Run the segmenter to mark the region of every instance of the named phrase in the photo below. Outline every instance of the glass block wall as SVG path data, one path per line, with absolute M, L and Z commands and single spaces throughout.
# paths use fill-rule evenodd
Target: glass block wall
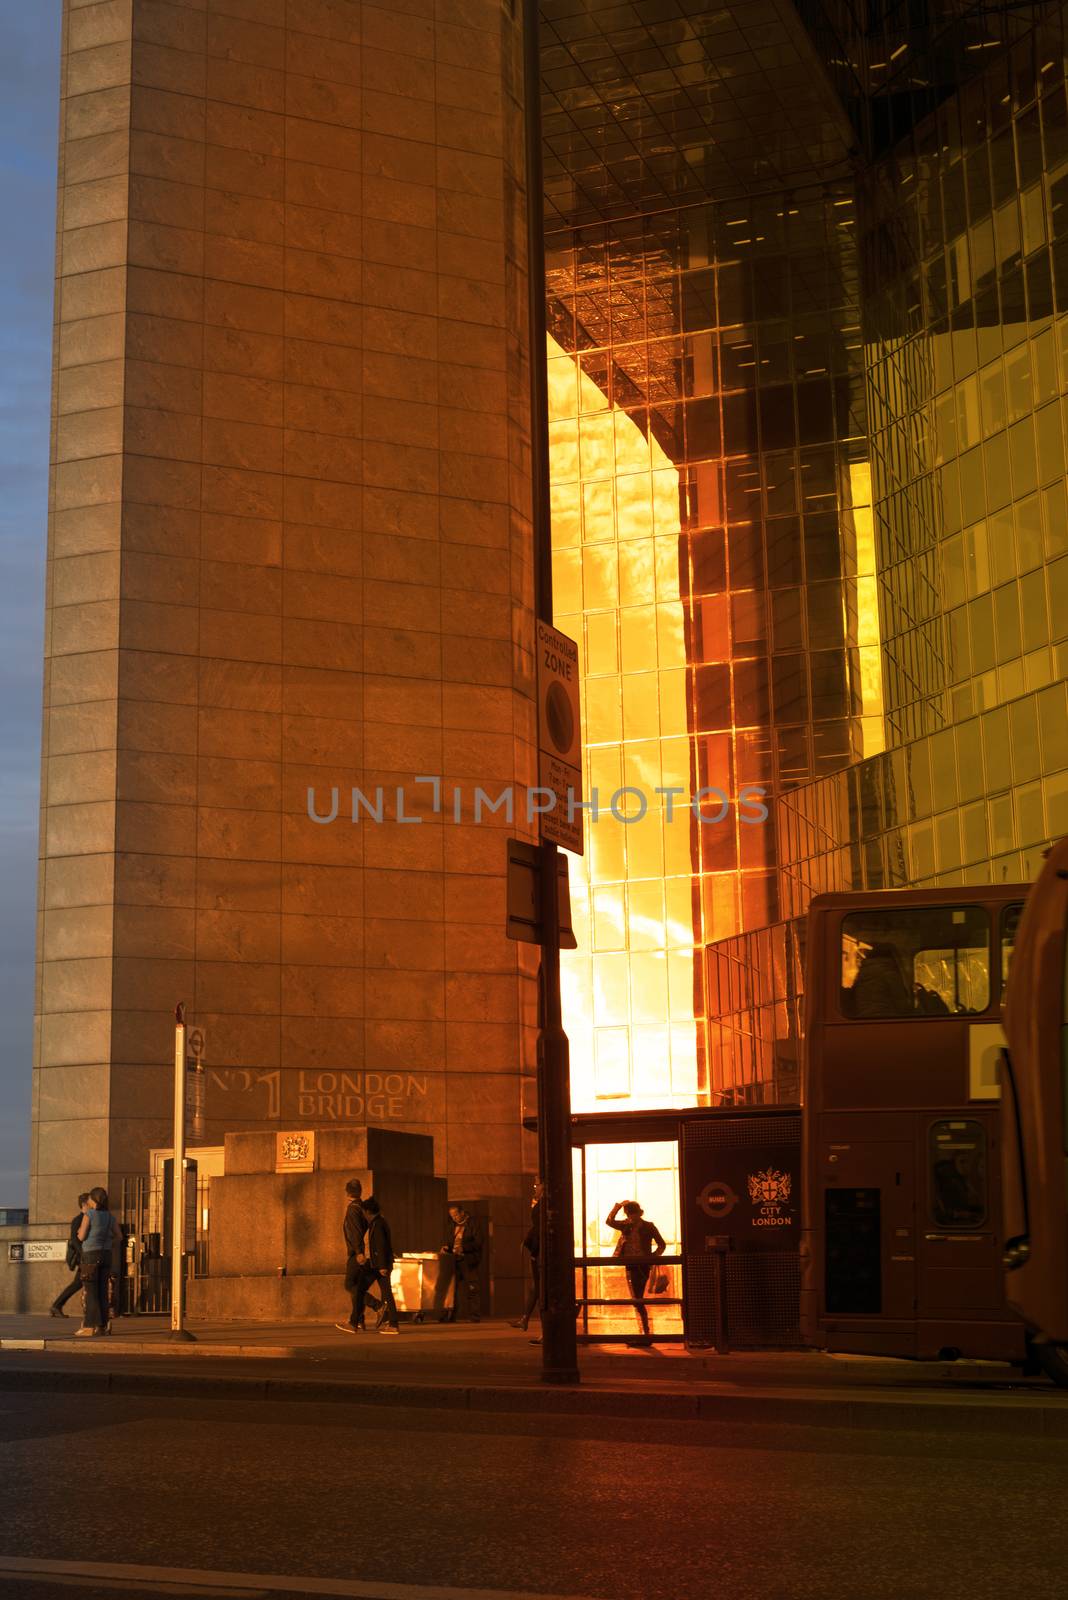
M 788 923 L 768 936 L 801 948 L 808 900 L 825 891 L 1028 881 L 1036 875 L 1046 843 L 1068 831 L 1068 511 L 1064 492 L 1068 392 L 1068 114 L 1065 90 L 1064 7 L 988 8 L 956 40 L 962 53 L 984 52 L 982 72 L 969 60 L 964 86 L 914 123 L 881 117 L 882 136 L 893 147 L 872 164 L 858 189 L 863 324 L 886 749 L 830 776 L 776 795 L 779 905 Z M 793 1098 L 802 964 L 778 961 L 748 932 L 709 951 L 710 1011 L 717 1007 L 720 1041 L 710 1081 L 713 1098 L 721 1102 Z M 889 7 L 878 38 L 917 51 L 924 43 L 914 30 L 889 37 L 904 13 Z
M 691 1104 L 707 1097 L 710 1043 L 705 952 L 711 942 L 780 915 L 773 796 L 881 747 L 883 732 L 870 468 L 866 454 L 853 202 L 839 183 L 794 194 L 771 194 L 719 206 L 706 204 L 553 234 L 549 247 L 551 433 L 555 610 L 558 624 L 580 642 L 587 793 L 600 802 L 583 863 L 571 862 L 577 950 L 564 961 L 566 1019 L 572 1046 L 572 1093 L 575 1106 Z M 752 823 L 742 797 L 757 789 L 768 799 L 769 819 Z M 627 798 L 631 821 L 608 813 L 610 797 L 624 786 L 649 802 Z M 701 791 L 713 791 L 695 814 L 688 802 Z

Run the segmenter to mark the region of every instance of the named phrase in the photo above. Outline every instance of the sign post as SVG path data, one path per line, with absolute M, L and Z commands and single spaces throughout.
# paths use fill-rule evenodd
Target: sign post
M 540 814 L 541 838 L 581 855 L 583 850 L 581 757 L 581 739 L 578 648 L 576 642 L 540 619 L 536 624 L 537 677 L 539 722 L 539 785 L 556 796 L 553 809 Z
M 541 869 L 541 847 L 517 839 L 508 839 L 507 913 L 506 935 L 512 940 L 537 944 L 542 944 Z M 567 860 L 566 856 L 556 855 L 559 880 L 559 928 L 561 949 L 577 949 L 577 943 L 572 927 Z
M 541 1208 L 540 1279 L 543 1381 L 563 1384 L 579 1382 L 575 1314 L 571 1123 L 568 1041 L 561 1020 L 558 840 L 573 849 L 575 844 L 554 831 L 543 813 L 539 868 L 542 947 L 539 977 L 538 1131 L 543 1197 Z M 553 608 L 548 417 L 548 400 L 539 5 L 523 5 L 524 34 L 524 95 L 527 215 L 528 313 L 532 514 L 535 604 L 539 652 L 545 629 L 552 635 Z M 556 758 L 578 748 L 577 649 L 572 674 L 573 699 L 568 698 L 562 675 L 551 673 L 548 684 L 539 665 L 539 704 L 544 684 L 547 704 L 539 710 L 549 725 L 550 747 Z M 560 746 L 568 731 L 562 694 L 573 710 L 573 739 Z M 561 821 L 566 825 L 570 818 L 566 803 Z
M 178 1003 L 175 1012 L 174 1098 L 174 1146 L 171 1217 L 171 1336 L 173 1340 L 192 1341 L 194 1337 L 184 1327 L 185 1182 L 186 1082 L 186 1028 L 183 1003 Z

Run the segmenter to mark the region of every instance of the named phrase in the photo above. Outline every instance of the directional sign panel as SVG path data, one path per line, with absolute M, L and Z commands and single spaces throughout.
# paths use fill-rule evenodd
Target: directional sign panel
M 543 940 L 541 904 L 541 879 L 538 847 L 524 841 L 508 839 L 507 915 L 506 933 L 508 938 L 522 942 L 541 944 Z M 577 945 L 571 920 L 567 857 L 559 856 L 557 860 L 558 882 L 557 893 L 560 949 L 576 949 Z
M 579 854 L 583 853 L 582 811 L 569 818 L 569 795 L 576 806 L 582 799 L 581 738 L 578 647 L 575 641 L 539 620 L 536 637 L 539 730 L 539 785 L 556 795 L 555 808 L 540 815 L 541 838 Z
M 67 1242 L 63 1240 L 57 1241 L 26 1241 L 8 1242 L 8 1261 L 14 1263 L 27 1263 L 37 1261 L 62 1261 L 66 1259 Z

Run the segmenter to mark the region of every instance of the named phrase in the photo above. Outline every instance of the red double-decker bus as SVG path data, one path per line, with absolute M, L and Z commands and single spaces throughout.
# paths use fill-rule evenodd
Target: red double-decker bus
M 1027 885 L 831 894 L 813 900 L 809 913 L 803 1064 L 803 1210 L 801 1327 L 807 1343 L 832 1350 L 923 1358 L 957 1355 L 1023 1362 L 1027 1354 L 1024 1324 L 1006 1302 L 1002 1261 L 1004 1240 L 1001 1162 L 1000 1064 L 1006 978 L 1028 889 Z M 1056 1323 L 1068 1339 L 1068 1321 Z

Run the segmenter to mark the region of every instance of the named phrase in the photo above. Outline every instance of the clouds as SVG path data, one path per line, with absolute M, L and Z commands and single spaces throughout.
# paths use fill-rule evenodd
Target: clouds
M 5 1047 L 0 1052 L 0 1205 L 22 1205 L 25 1197 L 32 1046 L 37 812 L 51 361 L 60 0 L 0 0 L 0 216 L 6 220 L 0 247 L 0 1017 Z

